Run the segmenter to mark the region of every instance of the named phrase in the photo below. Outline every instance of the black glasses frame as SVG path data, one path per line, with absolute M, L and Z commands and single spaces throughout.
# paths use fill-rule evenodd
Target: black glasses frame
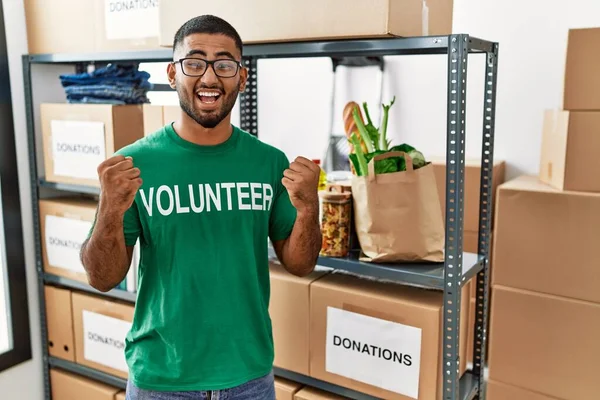
M 173 62 L 173 64 L 179 63 L 183 74 L 190 77 L 201 77 L 207 72 L 209 67 L 212 68 L 216 76 L 223 78 L 230 78 L 234 77 L 238 74 L 241 67 L 243 66 L 241 62 L 233 59 L 227 58 L 217 59 L 212 61 L 196 57 L 185 57 Z M 205 70 L 202 74 L 192 75 L 186 73 L 182 63 L 186 60 L 196 60 L 204 62 L 208 65 Z M 223 76 L 218 73 L 214 67 L 214 63 L 223 61 L 232 61 L 236 63 L 236 71 L 230 76 Z

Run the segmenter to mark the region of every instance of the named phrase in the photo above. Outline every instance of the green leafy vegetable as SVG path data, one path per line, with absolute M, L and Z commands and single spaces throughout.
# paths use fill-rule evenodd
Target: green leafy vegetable
M 387 128 L 389 115 L 389 111 L 395 101 L 395 95 L 392 99 L 390 104 L 388 105 L 383 104 L 383 114 L 381 130 L 380 145 L 381 150 L 388 150 L 390 143 L 387 139 Z
M 364 142 L 368 152 L 372 152 L 375 150 L 369 134 L 358 112 L 358 108 L 356 106 L 352 112 L 355 123 L 359 131 L 361 138 Z
M 382 104 L 383 109 L 382 124 L 379 129 L 374 126 L 366 102 L 362 103 L 366 119 L 366 124 L 362 119 L 359 106 L 354 103 L 352 111 L 352 115 L 358 131 L 358 135 L 354 131 L 350 136 L 349 142 L 353 145 L 354 151 L 349 156 L 357 176 L 368 176 L 368 165 L 375 156 L 379 154 L 384 154 L 393 151 L 400 151 L 406 153 L 412 160 L 413 169 L 418 169 L 428 164 L 423 154 L 419 151 L 406 143 L 391 147 L 391 141 L 387 139 L 387 129 L 389 117 L 389 110 L 395 102 L 395 95 L 388 105 Z M 397 156 L 376 161 L 374 166 L 375 174 L 381 174 L 406 171 L 406 161 L 404 156 Z M 361 141 L 366 149 L 366 153 L 362 148 Z
M 358 176 L 368 176 L 368 167 L 367 162 L 358 138 L 354 132 L 351 134 L 350 141 L 354 147 L 355 153 L 350 154 L 350 158 L 354 166 L 354 168 Z
M 413 169 L 417 169 L 422 167 L 426 165 L 427 163 L 424 156 L 421 152 L 417 150 L 413 147 L 407 144 L 400 144 L 402 145 L 395 146 L 390 149 L 390 151 L 401 151 L 407 153 L 412 160 L 413 165 Z
M 367 119 L 367 123 L 365 127 L 375 150 L 381 150 L 380 141 L 380 133 L 378 129 L 373 125 L 369 112 L 367 103 L 363 101 L 363 108 Z

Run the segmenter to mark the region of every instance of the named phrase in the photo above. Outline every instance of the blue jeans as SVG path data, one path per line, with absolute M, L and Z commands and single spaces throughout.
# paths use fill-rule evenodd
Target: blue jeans
M 210 391 L 165 392 L 157 391 L 151 391 L 140 389 L 135 386 L 129 381 L 127 385 L 126 396 L 126 400 L 225 400 L 275 400 L 274 376 L 272 372 L 265 376 L 245 383 L 239 386 L 229 389 Z

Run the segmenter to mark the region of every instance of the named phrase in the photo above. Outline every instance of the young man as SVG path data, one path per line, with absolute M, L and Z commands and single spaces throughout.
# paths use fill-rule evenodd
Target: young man
M 272 370 L 273 352 L 271 323 L 268 312 L 269 296 L 268 239 L 272 242 L 279 260 L 290 273 L 301 276 L 313 271 L 321 244 L 317 190 L 319 167 L 302 156 L 290 164 L 284 154 L 231 124 L 231 112 L 239 92 L 245 89 L 248 72 L 241 64 L 242 42 L 236 30 L 226 22 L 214 16 L 201 16 L 185 23 L 174 37 L 174 58 L 167 71 L 171 86 L 177 90 L 181 107 L 180 117 L 154 134 L 122 149 L 98 167 L 101 191 L 96 221 L 89 237 L 82 247 L 81 256 L 91 285 L 101 291 L 108 291 L 124 279 L 129 268 L 134 244 L 139 238 L 141 247 L 137 301 L 131 330 L 126 339 L 125 355 L 130 369 L 127 399 L 275 399 Z

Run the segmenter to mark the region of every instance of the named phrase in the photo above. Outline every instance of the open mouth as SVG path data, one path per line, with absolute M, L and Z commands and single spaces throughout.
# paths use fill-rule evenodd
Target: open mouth
M 196 93 L 197 98 L 203 103 L 208 104 L 212 104 L 216 102 L 221 96 L 221 92 L 209 91 L 200 91 Z

